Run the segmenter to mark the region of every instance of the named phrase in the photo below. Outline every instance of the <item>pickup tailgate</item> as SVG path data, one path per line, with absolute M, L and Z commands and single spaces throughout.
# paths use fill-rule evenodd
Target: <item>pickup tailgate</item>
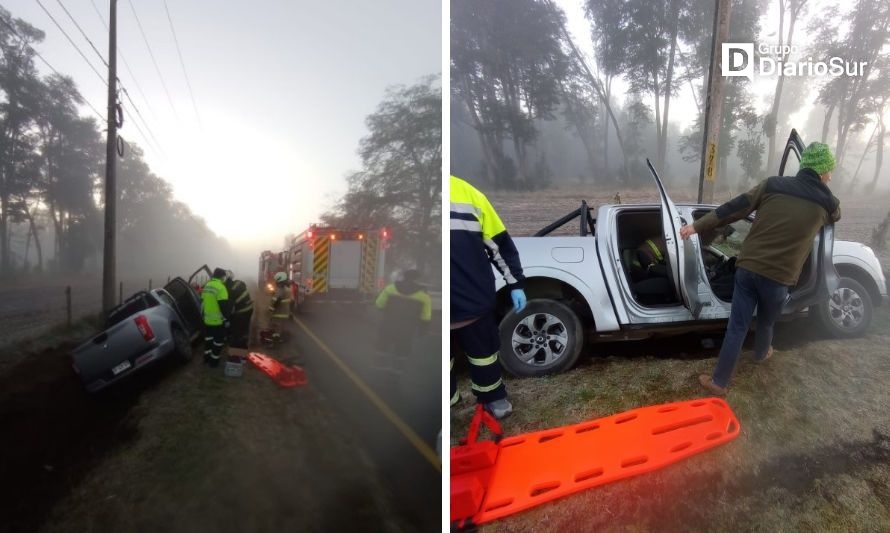
M 78 347 L 72 353 L 73 362 L 84 383 L 89 388 L 90 384 L 98 380 L 109 382 L 133 369 L 154 358 L 158 354 L 152 354 L 156 349 L 169 342 L 168 333 L 169 327 L 168 322 L 161 314 L 162 307 L 153 307 L 139 312 L 118 322 Z M 144 361 L 139 358 L 147 356 Z

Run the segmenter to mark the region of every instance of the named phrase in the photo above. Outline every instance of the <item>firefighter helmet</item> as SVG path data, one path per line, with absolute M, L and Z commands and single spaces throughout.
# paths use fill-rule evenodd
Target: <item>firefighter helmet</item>
M 283 282 L 287 281 L 287 276 L 285 272 L 277 272 L 274 276 L 276 283 L 283 283 Z

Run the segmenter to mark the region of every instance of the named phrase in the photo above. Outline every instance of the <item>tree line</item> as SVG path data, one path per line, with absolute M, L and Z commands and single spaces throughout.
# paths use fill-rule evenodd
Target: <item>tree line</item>
M 669 145 L 690 165 L 700 158 L 707 73 L 710 57 L 714 4 L 712 0 L 586 0 L 583 5 L 590 33 L 574 37 L 567 31 L 565 13 L 551 0 L 451 0 L 451 34 L 452 164 L 489 181 L 496 188 L 537 188 L 545 186 L 553 175 L 547 153 L 556 153 L 545 137 L 555 135 L 553 123 L 569 131 L 582 147 L 586 158 L 582 179 L 627 183 L 646 175 L 642 159 L 648 155 L 660 169 L 673 157 Z M 826 61 L 833 56 L 868 63 L 862 76 L 820 77 L 776 77 L 766 112 L 758 111 L 751 85 L 745 77 L 726 78 L 718 159 L 718 176 L 726 176 L 731 159 L 745 176 L 753 180 L 775 172 L 784 141 L 792 126 L 788 116 L 807 104 L 812 106 L 808 139 L 830 143 L 838 156 L 837 180 L 855 186 L 864 159 L 874 152 L 874 170 L 866 186 L 873 190 L 880 175 L 886 131 L 883 117 L 889 93 L 886 50 L 890 42 L 890 2 L 866 0 L 833 5 L 810 16 L 811 0 L 732 0 L 729 42 L 758 42 L 798 47 L 799 55 L 775 59 Z M 682 89 L 692 93 L 698 113 L 693 125 L 680 132 L 671 122 L 673 101 Z M 766 14 L 772 6 L 778 14 L 778 34 L 761 35 Z M 863 131 L 868 137 L 859 153 L 852 157 L 849 148 Z M 461 159 L 463 146 L 480 155 L 478 164 Z M 618 79 L 627 90 L 621 99 L 612 92 Z M 473 131 L 475 142 L 455 137 L 455 132 Z M 800 45 L 803 31 L 812 36 L 806 46 Z M 585 57 L 581 50 L 593 49 L 593 57 Z
M 358 150 L 362 163 L 361 169 L 347 176 L 348 190 L 335 206 L 321 217 L 326 224 L 351 227 L 384 227 L 391 230 L 393 244 L 388 252 L 389 263 L 419 269 L 430 284 L 438 284 L 441 272 L 442 140 L 442 98 L 441 77 L 430 76 L 411 86 L 396 86 L 389 88 L 382 102 L 365 120 L 369 133 L 360 141 Z
M 72 78 L 58 73 L 43 75 L 36 69 L 37 47 L 44 39 L 44 32 L 23 20 L 14 18 L 0 5 L 0 272 L 5 276 L 32 271 L 70 273 L 98 267 L 102 249 L 105 158 L 105 140 L 102 127 L 96 119 L 80 113 L 84 100 Z M 127 141 L 124 156 L 118 162 L 118 273 L 181 274 L 195 262 L 205 262 L 208 253 L 218 258 L 228 245 L 211 232 L 204 222 L 174 198 L 169 184 L 150 170 L 138 146 Z

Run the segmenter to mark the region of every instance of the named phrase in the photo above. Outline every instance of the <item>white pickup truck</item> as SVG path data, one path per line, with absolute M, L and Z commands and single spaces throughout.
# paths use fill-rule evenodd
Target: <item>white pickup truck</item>
M 574 366 L 586 342 L 632 340 L 724 327 L 730 311 L 735 257 L 754 217 L 734 222 L 709 243 L 702 242 L 698 234 L 685 241 L 679 237 L 679 227 L 702 216 L 717 206 L 697 204 L 674 205 L 650 162 L 649 167 L 662 199 L 660 205 L 605 204 L 594 211 L 582 200 L 581 207 L 542 229 L 533 237 L 515 238 L 526 279 L 527 307 L 518 313 L 511 311 L 503 280 L 497 275 L 501 342 L 501 363 L 516 376 L 532 376 L 562 372 Z M 797 285 L 791 289 L 783 310 L 783 318 L 811 315 L 832 335 L 846 337 L 862 335 L 871 323 L 873 308 L 887 301 L 887 281 L 875 253 L 865 244 L 835 240 L 833 226 L 824 226 L 817 236 Z M 665 239 L 667 274 L 663 280 L 634 281 L 630 267 L 635 249 L 652 236 Z M 782 158 L 778 175 L 794 174 L 804 145 L 795 130 L 791 133 Z M 579 224 L 578 236 L 549 234 L 573 221 Z

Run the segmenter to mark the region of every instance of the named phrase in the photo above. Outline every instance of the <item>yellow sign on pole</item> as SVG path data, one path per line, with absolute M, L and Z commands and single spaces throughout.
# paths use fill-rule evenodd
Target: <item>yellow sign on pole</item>
M 705 181 L 712 183 L 715 183 L 716 165 L 716 155 L 717 149 L 715 141 L 708 144 L 705 172 Z

